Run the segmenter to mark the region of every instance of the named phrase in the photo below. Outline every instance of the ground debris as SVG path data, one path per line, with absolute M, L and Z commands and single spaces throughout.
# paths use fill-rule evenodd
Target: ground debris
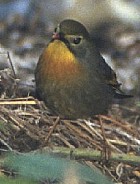
M 126 105 L 113 105 L 112 108 L 107 116 L 99 115 L 101 116 L 96 116 L 92 119 L 88 120 L 63 120 L 56 116 L 54 116 L 44 104 L 44 103 L 30 96 L 23 98 L 19 98 L 18 96 L 13 98 L 0 98 L 0 150 L 15 150 L 19 152 L 28 152 L 33 151 L 47 147 L 53 148 L 54 147 L 74 148 L 91 149 L 98 151 L 104 154 L 107 149 L 109 154 L 115 153 L 116 154 L 125 154 L 130 155 L 139 156 L 140 140 L 140 130 L 139 126 L 140 120 L 140 114 L 137 108 L 133 108 L 129 109 Z M 91 162 L 112 177 L 117 181 L 123 181 L 126 177 L 129 183 L 136 183 L 131 180 L 137 181 L 139 178 L 138 174 L 139 170 L 136 165 L 125 163 L 118 161 L 111 161 L 110 159 L 109 165 L 101 160 Z

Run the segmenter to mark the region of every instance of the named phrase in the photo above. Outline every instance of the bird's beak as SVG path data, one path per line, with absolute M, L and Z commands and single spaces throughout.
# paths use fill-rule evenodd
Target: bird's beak
M 60 25 L 58 24 L 53 33 L 52 38 L 53 39 L 60 39 Z
M 60 34 L 58 32 L 54 32 L 52 36 L 53 39 L 60 39 Z

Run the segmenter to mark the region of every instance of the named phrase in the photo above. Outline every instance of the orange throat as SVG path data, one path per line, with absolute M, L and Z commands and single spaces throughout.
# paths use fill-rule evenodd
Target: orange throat
M 49 78 L 55 80 L 62 81 L 75 80 L 77 77 L 77 79 L 82 76 L 85 77 L 83 76 L 84 70 L 84 69 L 82 65 L 76 58 L 63 42 L 59 40 L 54 40 L 56 41 L 51 42 L 46 49 L 45 49 L 41 58 L 42 69 L 41 73 Z

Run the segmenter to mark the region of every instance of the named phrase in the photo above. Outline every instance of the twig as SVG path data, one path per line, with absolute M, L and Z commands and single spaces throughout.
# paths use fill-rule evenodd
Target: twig
M 13 64 L 11 59 L 9 51 L 7 51 L 7 56 L 12 69 L 13 73 L 15 79 L 17 79 L 17 78 Z
M 133 126 L 128 127 L 124 124 L 123 124 L 120 122 L 112 118 L 107 116 L 101 115 L 102 119 L 109 121 L 117 125 L 119 125 L 119 127 L 120 127 L 124 130 L 138 137 L 139 137 L 139 133 L 133 130 L 132 127 Z M 130 124 L 129 123 L 129 125 L 130 125 Z
M 0 138 L 0 142 L 5 146 L 7 147 L 9 151 L 13 151 L 13 150 L 4 140 Z
M 36 100 L 32 97 L 28 97 L 24 98 L 20 98 L 8 99 L 0 99 L 0 105 L 36 105 L 37 104 L 37 100 Z
M 102 149 L 98 143 L 89 136 L 83 133 L 83 131 L 78 128 L 75 126 L 74 126 L 71 124 L 70 123 L 68 120 L 65 120 L 63 121 L 66 126 L 73 132 L 78 136 L 80 136 L 80 138 L 84 138 L 83 139 L 88 141 L 89 142 L 93 145 L 96 146 L 97 149 L 102 150 Z
M 0 101 L 0 105 L 36 105 L 37 104 L 36 101 L 32 100 L 28 101 Z
M 49 132 L 47 136 L 43 145 L 46 145 L 48 143 L 49 139 L 57 125 L 60 119 L 60 117 L 58 116 L 53 126 Z
M 55 135 L 53 135 L 62 141 L 67 147 L 72 148 L 76 148 L 71 144 L 69 144 L 71 143 L 67 141 L 65 137 L 61 134 L 60 133 Z
M 42 153 L 46 153 L 50 152 L 52 154 L 56 154 L 64 156 L 69 156 L 71 151 L 73 152 L 73 157 L 76 159 L 83 159 L 92 161 L 97 160 L 101 160 L 101 152 L 93 149 L 81 148 L 77 148 L 71 149 L 73 148 L 59 147 L 52 147 L 54 148 L 50 150 L 50 148 L 46 147 L 41 150 Z M 140 166 L 140 157 L 138 156 L 126 154 L 122 154 L 112 153 L 109 158 L 109 160 L 114 161 L 126 163 L 138 166 L 139 164 Z M 40 150 L 35 151 L 38 152 L 40 152 Z

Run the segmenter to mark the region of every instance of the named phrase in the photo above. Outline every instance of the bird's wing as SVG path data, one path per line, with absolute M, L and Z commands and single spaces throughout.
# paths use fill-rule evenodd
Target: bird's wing
M 115 92 L 114 97 L 116 98 L 120 98 L 118 99 L 123 98 L 128 98 L 133 96 L 131 95 L 127 95 L 120 89 L 121 83 L 120 84 L 117 80 L 116 74 L 112 69 L 105 61 L 103 58 L 102 58 L 99 64 L 99 66 L 102 72 L 102 75 L 106 83 L 107 84 L 111 86 L 114 90 Z
M 112 69 L 105 61 L 103 58 L 102 58 L 100 62 L 99 61 L 99 66 L 102 73 L 103 77 L 104 78 L 106 83 L 109 85 L 110 85 L 115 88 L 119 88 L 121 84 L 121 82 L 120 84 L 117 80 L 116 74 Z

